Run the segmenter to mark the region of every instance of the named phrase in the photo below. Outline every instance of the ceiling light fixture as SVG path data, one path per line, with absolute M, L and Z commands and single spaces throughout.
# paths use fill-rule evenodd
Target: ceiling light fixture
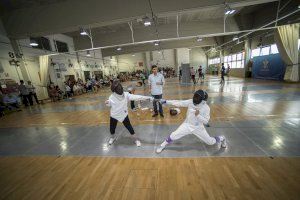
M 80 35 L 84 36 L 88 35 L 87 31 L 85 29 L 81 28 L 80 29 Z
M 89 50 L 87 50 L 87 52 L 86 56 L 90 57 L 91 55 Z
M 235 13 L 236 10 L 232 9 L 226 9 L 225 11 L 225 15 L 230 15 L 234 13 Z
M 154 44 L 155 46 L 159 46 L 159 42 L 155 42 Z
M 232 40 L 234 41 L 239 40 L 239 37 L 238 36 L 234 36 Z
M 36 47 L 37 45 L 38 47 L 38 42 L 37 44 L 36 40 L 32 39 L 30 39 L 30 46 Z
M 158 51 L 159 54 L 161 54 L 161 51 Z
M 135 56 L 135 54 L 132 54 L 132 56 Z
M 234 13 L 236 10 L 232 9 L 229 13 L 230 15 Z
M 119 47 L 118 46 L 117 51 L 121 51 L 122 49 L 123 48 Z
M 225 3 L 225 13 L 224 11 L 225 15 L 233 15 L 231 14 L 235 13 L 236 10 L 235 9 L 231 9 L 229 5 Z
M 203 39 L 199 37 L 197 38 L 197 42 L 201 42 Z
M 145 26 L 150 26 L 151 24 L 151 22 L 149 21 L 147 21 L 145 22 L 144 23 Z
M 147 17 L 145 18 L 144 19 L 144 26 L 151 26 L 151 20 Z

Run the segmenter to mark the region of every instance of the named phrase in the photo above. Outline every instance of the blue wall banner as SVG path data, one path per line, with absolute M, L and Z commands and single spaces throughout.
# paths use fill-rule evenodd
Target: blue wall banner
M 253 60 L 252 74 L 253 78 L 261 79 L 276 80 L 283 80 L 285 72 L 285 65 L 280 56 L 280 54 L 273 54 L 271 55 L 270 55 L 254 57 Z

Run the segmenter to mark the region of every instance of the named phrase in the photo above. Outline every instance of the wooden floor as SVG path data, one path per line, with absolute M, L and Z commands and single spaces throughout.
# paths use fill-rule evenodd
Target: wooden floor
M 296 158 L 220 158 L 148 159 L 126 158 L 84 157 L 6 157 L 0 159 L 0 199 L 114 199 L 118 200 L 125 199 L 131 200 L 152 199 L 170 200 L 175 199 L 227 199 L 231 200 L 252 199 L 262 200 L 281 199 L 300 199 L 300 159 Z
M 40 156 L 11 156 L 0 156 L 0 199 L 96 199 L 160 200 L 187 199 L 218 199 L 239 200 L 244 199 L 265 200 L 273 200 L 300 199 L 300 157 L 213 157 L 191 158 L 139 158 L 72 156 Z M 239 87 L 235 87 L 233 78 L 232 85 L 226 85 L 224 91 L 220 89 L 216 90 L 217 86 L 206 84 L 197 88 L 210 89 L 209 94 L 210 98 L 220 103 L 210 101 L 211 115 L 211 122 L 226 122 L 260 120 L 279 120 L 292 118 L 299 119 L 299 100 L 292 95 L 299 93 L 300 87 L 290 87 L 290 84 L 269 81 L 251 82 L 245 82 Z M 0 127 L 1 135 L 6 130 L 14 130 L 21 127 L 26 128 L 78 126 L 107 126 L 109 118 L 109 110 L 105 107 L 96 107 L 104 102 L 111 92 L 107 89 L 101 91 L 97 94 L 89 94 L 76 97 L 71 101 L 65 101 L 40 105 L 38 109 L 34 108 L 6 116 L 0 120 Z M 166 109 L 165 119 L 152 119 L 150 111 L 129 113 L 132 124 L 137 125 L 146 124 L 179 124 L 184 120 L 186 110 L 182 108 L 182 114 L 176 117 L 171 117 Z M 192 94 L 188 90 L 193 90 L 196 86 L 181 86 L 170 81 L 166 86 L 166 99 L 183 99 L 190 98 Z M 268 95 L 279 94 L 285 97 L 278 100 L 261 102 L 257 101 L 243 100 L 257 94 Z M 270 86 L 279 84 L 283 88 L 275 90 L 270 87 L 254 90 L 242 90 L 245 86 Z M 287 145 L 287 139 L 283 137 L 281 146 Z M 136 93 L 145 94 L 144 90 L 140 88 Z M 275 135 L 276 129 L 267 131 Z M 11 141 L 9 137 L 13 137 L 8 135 L 5 141 Z M 235 102 L 226 102 L 229 98 Z

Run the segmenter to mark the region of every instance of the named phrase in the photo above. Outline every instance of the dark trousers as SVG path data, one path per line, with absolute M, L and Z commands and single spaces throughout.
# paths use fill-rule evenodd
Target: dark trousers
M 32 98 L 33 96 L 35 100 L 38 105 L 39 103 L 36 93 L 30 93 L 31 99 L 34 99 Z
M 156 99 L 153 101 L 153 107 L 155 114 L 158 114 L 157 105 L 158 104 L 159 109 L 159 113 L 163 114 L 162 104 L 158 101 L 155 101 L 156 100 L 160 100 L 161 98 L 162 100 L 162 94 L 160 95 L 151 95 L 155 98 L 153 99 Z
M 30 103 L 30 105 L 33 105 L 33 101 L 32 100 L 31 95 L 22 95 L 22 101 L 25 106 L 28 106 L 28 103 Z
M 191 75 L 191 77 L 193 81 L 194 85 L 196 83 L 195 76 L 196 75 Z
M 127 115 L 123 122 L 123 124 L 127 129 L 130 133 L 132 135 L 136 134 L 135 133 L 133 128 L 131 124 L 128 116 Z M 110 117 L 110 132 L 112 135 L 115 134 L 115 130 L 118 122 L 119 121 L 114 118 Z
M 130 101 L 131 108 L 132 110 L 135 109 L 135 102 L 134 101 Z M 131 90 L 129 93 L 132 94 Z
M 134 101 L 130 101 L 131 108 L 132 110 L 135 109 L 135 102 Z
M 222 74 L 221 77 L 221 82 L 222 84 L 225 80 L 224 79 L 224 74 Z

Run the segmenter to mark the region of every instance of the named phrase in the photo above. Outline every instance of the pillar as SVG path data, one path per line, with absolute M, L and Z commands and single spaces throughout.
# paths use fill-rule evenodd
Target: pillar
M 17 61 L 19 61 L 20 65 L 20 69 L 22 76 L 24 80 L 24 82 L 31 81 L 31 78 L 29 72 L 27 68 L 27 66 L 26 62 L 24 58 L 24 55 L 20 46 L 18 45 L 17 40 L 10 38 L 10 40 L 14 53 L 16 57 Z

